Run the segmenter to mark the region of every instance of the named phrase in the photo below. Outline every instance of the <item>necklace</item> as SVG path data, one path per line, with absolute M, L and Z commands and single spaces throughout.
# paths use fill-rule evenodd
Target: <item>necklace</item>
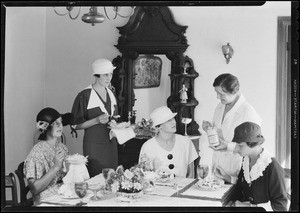
M 54 150 L 56 150 L 56 149 L 58 146 L 58 141 L 56 141 L 54 145 L 53 145 L 47 141 L 46 141 L 49 146 Z

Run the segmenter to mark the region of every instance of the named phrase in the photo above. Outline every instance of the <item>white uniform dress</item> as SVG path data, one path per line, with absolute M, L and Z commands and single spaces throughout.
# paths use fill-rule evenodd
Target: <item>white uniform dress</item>
M 172 173 L 177 177 L 186 177 L 187 173 L 188 165 L 195 160 L 198 156 L 194 145 L 188 137 L 177 134 L 175 134 L 175 144 L 172 150 L 168 151 L 162 148 L 158 143 L 155 137 L 150 139 L 144 143 L 140 151 L 140 159 L 143 154 L 146 154 L 153 162 L 154 166 L 154 170 L 161 168 L 169 168 L 169 164 L 173 164 L 175 168 L 168 170 Z M 170 161 L 167 156 L 171 153 L 173 157 Z
M 231 183 L 235 183 L 237 179 L 238 174 L 240 170 L 242 161 L 242 157 L 237 153 L 232 153 L 237 143 L 233 143 L 232 141 L 234 134 L 234 129 L 239 125 L 245 122 L 253 122 L 261 126 L 262 122 L 261 118 L 253 107 L 248 103 L 242 94 L 231 110 L 228 111 L 224 118 L 223 123 L 222 121 L 223 113 L 224 115 L 225 105 L 220 103 L 219 103 L 214 112 L 213 124 L 217 127 L 218 135 L 226 141 L 230 142 L 228 146 L 227 151 L 224 152 L 220 151 L 214 151 L 213 155 L 212 164 L 212 168 L 213 172 L 216 166 L 220 166 L 227 174 L 231 176 Z

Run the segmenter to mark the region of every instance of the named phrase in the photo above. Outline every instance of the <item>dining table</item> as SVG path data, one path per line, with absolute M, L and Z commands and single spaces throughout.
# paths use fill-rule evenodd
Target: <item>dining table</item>
M 59 194 L 44 199 L 37 207 L 77 207 L 91 208 L 96 207 L 118 208 L 121 207 L 133 207 L 152 208 L 154 207 L 173 208 L 173 210 L 178 210 L 186 207 L 193 208 L 197 210 L 206 209 L 215 209 L 222 208 L 222 197 L 227 190 L 233 185 L 229 184 L 224 184 L 220 188 L 213 190 L 205 190 L 199 187 L 199 179 L 175 177 L 174 179 L 168 182 L 159 182 L 153 181 L 153 185 L 152 190 L 144 192 L 142 198 L 125 201 L 118 198 L 117 194 L 110 191 L 100 191 L 96 194 L 101 198 L 95 201 L 90 199 L 93 195 L 93 191 L 87 190 L 86 196 L 82 198 L 77 197 L 73 198 L 66 198 Z M 86 181 L 87 182 L 94 182 L 95 178 L 99 178 L 100 174 Z

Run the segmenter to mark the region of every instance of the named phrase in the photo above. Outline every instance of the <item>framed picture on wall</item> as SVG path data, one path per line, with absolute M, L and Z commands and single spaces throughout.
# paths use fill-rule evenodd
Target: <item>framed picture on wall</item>
M 133 86 L 133 88 L 144 88 L 159 87 L 160 85 L 161 73 L 162 65 L 162 61 L 160 57 L 152 55 L 140 55 L 134 62 L 134 67 L 133 65 L 135 76 Z

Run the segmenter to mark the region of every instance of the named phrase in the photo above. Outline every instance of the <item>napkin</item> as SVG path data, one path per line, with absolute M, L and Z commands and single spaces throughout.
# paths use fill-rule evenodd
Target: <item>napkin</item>
M 110 135 L 110 139 L 113 139 L 111 138 L 116 137 L 119 144 L 121 145 L 128 141 L 129 140 L 135 137 L 136 136 L 132 128 L 130 127 L 126 127 L 128 128 L 112 129 L 111 128 L 109 135 Z
M 78 154 L 71 155 L 67 157 L 66 161 L 69 163 L 70 163 L 69 170 L 65 177 L 63 178 L 63 182 L 64 184 L 68 184 L 78 182 L 82 182 L 90 178 L 88 171 L 86 167 L 87 159 L 87 157 L 84 157 L 84 156 L 77 153 Z

